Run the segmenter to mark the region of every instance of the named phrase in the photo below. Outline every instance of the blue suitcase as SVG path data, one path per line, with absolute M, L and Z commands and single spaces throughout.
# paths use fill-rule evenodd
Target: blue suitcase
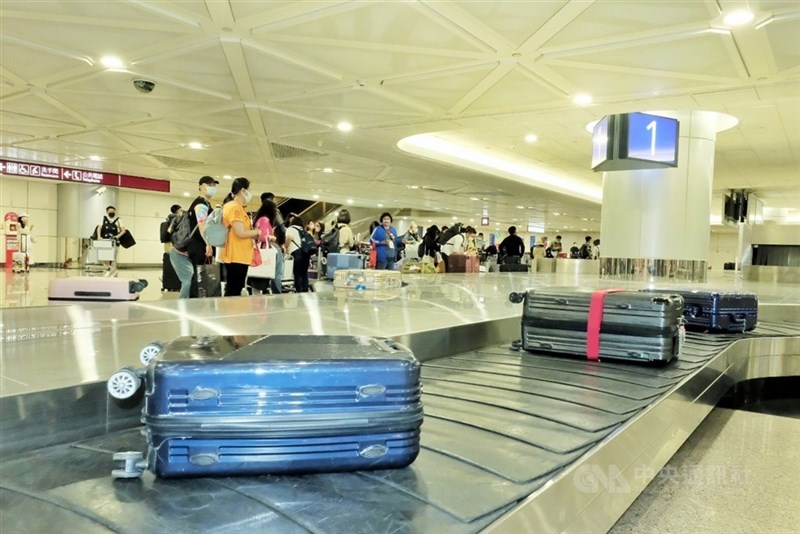
M 745 332 L 753 329 L 757 326 L 758 308 L 758 296 L 752 293 L 712 291 L 680 289 L 663 289 L 654 291 L 680 294 L 684 300 L 684 315 L 687 329 L 716 332 Z
M 242 475 L 249 474 L 331 472 L 405 467 L 414 461 L 419 451 L 420 428 L 423 417 L 418 362 L 408 349 L 388 339 L 348 336 L 269 336 L 246 336 L 181 337 L 164 346 L 139 377 L 145 381 L 145 403 L 142 413 L 148 452 L 146 459 L 142 453 L 118 453 L 114 459 L 124 461 L 124 468 L 113 472 L 116 477 L 130 478 L 139 476 L 146 467 L 161 477 Z M 109 391 L 119 399 L 125 375 L 131 380 L 131 369 L 123 369 L 109 379 Z M 135 377 L 126 392 L 132 395 L 140 386 Z
M 365 269 L 364 256 L 357 254 L 350 254 L 330 253 L 327 257 L 326 279 L 334 280 L 335 272 L 340 269 Z

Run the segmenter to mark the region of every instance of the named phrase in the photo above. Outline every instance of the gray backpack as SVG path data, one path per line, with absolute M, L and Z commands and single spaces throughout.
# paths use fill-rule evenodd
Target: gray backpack
M 228 233 L 228 229 L 223 224 L 223 217 L 222 208 L 215 208 L 209 215 L 206 221 L 205 236 L 206 242 L 210 245 L 216 247 L 222 247 L 225 245 Z

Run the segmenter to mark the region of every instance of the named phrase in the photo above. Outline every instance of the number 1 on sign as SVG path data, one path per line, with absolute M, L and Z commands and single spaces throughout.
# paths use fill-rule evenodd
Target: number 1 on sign
M 654 156 L 656 152 L 656 138 L 657 124 L 655 120 L 653 120 L 646 126 L 646 130 L 651 131 L 651 141 L 650 154 Z

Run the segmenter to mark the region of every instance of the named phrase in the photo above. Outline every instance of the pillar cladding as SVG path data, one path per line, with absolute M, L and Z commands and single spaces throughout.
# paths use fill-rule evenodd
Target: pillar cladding
M 735 125 L 738 121 L 729 115 L 703 111 L 659 111 L 647 113 L 677 118 L 679 122 L 678 168 L 673 168 L 604 172 L 601 226 L 602 244 L 601 277 L 641 280 L 672 279 L 703 282 L 706 278 L 710 235 L 710 207 L 713 177 L 715 142 L 717 133 Z
M 101 187 L 94 185 L 65 183 L 58 186 L 58 237 L 70 237 L 87 238 L 102 221 L 107 206 L 112 205 L 117 206 L 117 189 L 110 187 Z

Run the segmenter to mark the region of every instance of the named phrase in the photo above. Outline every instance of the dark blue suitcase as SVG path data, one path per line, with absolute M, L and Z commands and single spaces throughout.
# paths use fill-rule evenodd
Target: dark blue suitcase
M 684 300 L 684 315 L 687 329 L 716 332 L 742 332 L 754 329 L 757 325 L 758 309 L 758 296 L 752 293 L 712 291 L 680 289 L 664 289 L 655 291 L 673 293 L 681 295 Z
M 165 346 L 144 372 L 145 402 L 142 414 L 148 448 L 146 460 L 140 453 L 122 453 L 114 458 L 126 461 L 126 469 L 113 472 L 118 477 L 139 476 L 145 467 L 162 477 L 328 472 L 407 467 L 419 453 L 419 437 L 423 414 L 420 398 L 419 363 L 408 349 L 388 339 L 348 336 L 269 336 L 247 336 L 181 337 Z

